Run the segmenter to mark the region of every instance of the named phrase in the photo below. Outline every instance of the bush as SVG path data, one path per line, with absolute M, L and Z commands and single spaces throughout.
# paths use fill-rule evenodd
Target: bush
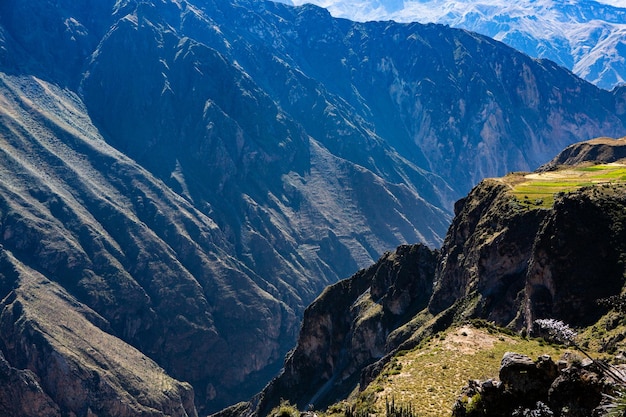
M 469 399 L 467 403 L 466 410 L 468 416 L 475 415 L 482 415 L 483 407 L 483 402 L 482 397 L 480 393 L 477 393 Z
M 299 417 L 300 414 L 296 407 L 292 405 L 286 400 L 281 400 L 280 405 L 273 410 L 270 415 L 274 417 Z

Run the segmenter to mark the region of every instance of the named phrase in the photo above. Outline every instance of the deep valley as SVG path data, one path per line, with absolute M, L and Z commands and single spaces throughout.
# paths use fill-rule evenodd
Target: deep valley
M 20 416 L 197 416 L 219 412 L 266 413 L 283 397 L 299 404 L 331 404 L 363 381 L 376 378 L 394 351 L 455 324 L 458 314 L 482 318 L 519 331 L 534 317 L 550 313 L 584 327 L 604 317 L 586 303 L 621 290 L 623 228 L 604 213 L 620 214 L 622 172 L 608 167 L 622 159 L 603 143 L 600 154 L 589 153 L 583 172 L 590 177 L 555 196 L 522 178 L 559 154 L 565 159 L 554 166 L 580 164 L 560 153 L 570 145 L 600 137 L 618 138 L 626 136 L 626 87 L 604 91 L 551 62 L 534 59 L 487 37 L 445 26 L 383 22 L 358 23 L 331 17 L 326 10 L 310 5 L 292 7 L 267 1 L 225 0 L 7 0 L 0 3 L 0 371 L 0 414 Z M 571 290 L 546 281 L 549 262 L 558 273 L 577 276 Z M 550 300 L 543 287 L 576 304 L 523 304 L 536 298 Z M 590 291 L 586 279 L 600 273 L 611 277 L 604 288 Z M 570 238 L 586 238 L 575 254 L 561 251 Z M 316 353 L 297 363 L 307 331 L 313 332 L 304 346 Z M 604 187 L 579 188 L 597 180 L 607 181 L 613 196 Z M 321 342 L 317 336 L 334 332 L 342 338 Z M 360 341 L 347 351 L 345 332 Z M 308 367 L 307 384 L 302 385 L 301 366 Z M 602 263 L 591 251 L 602 249 Z M 510 191 L 509 185 L 532 187 Z

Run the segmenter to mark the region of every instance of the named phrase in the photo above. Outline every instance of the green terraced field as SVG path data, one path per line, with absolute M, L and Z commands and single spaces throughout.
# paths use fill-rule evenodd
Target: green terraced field
M 540 208 L 550 208 L 554 201 L 554 196 L 559 193 L 568 193 L 584 187 L 626 184 L 626 166 L 622 164 L 603 164 L 541 173 L 521 174 L 511 174 L 503 179 L 511 186 L 513 194 L 520 203 Z

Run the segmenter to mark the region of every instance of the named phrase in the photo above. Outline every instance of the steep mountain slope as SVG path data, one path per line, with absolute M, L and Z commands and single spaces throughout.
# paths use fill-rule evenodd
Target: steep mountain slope
M 331 286 L 306 310 L 297 347 L 287 359 L 282 374 L 265 389 L 260 398 L 258 413 L 266 416 L 279 398 L 288 399 L 302 407 L 311 404 L 318 406 L 328 404 L 346 397 L 359 382 L 361 370 L 398 346 L 403 337 L 393 336 L 393 331 L 413 318 L 415 314 L 427 306 L 432 290 L 432 282 L 437 260 L 436 253 L 423 246 L 407 246 L 399 247 L 394 253 L 386 253 L 377 263 L 349 278 Z
M 605 111 L 616 114 L 616 94 L 601 92 L 548 62 L 532 60 L 483 37 L 434 25 L 399 25 L 387 22 L 360 24 L 333 19 L 323 10 L 310 6 L 292 9 L 270 4 L 260 12 L 265 26 L 251 28 L 248 42 L 257 41 L 245 49 L 257 50 L 260 56 L 278 55 L 282 63 L 268 69 L 256 62 L 245 70 L 256 80 L 264 80 L 267 73 L 276 74 L 272 79 L 281 84 L 268 87 L 268 91 L 284 91 L 278 97 L 280 106 L 293 115 L 317 138 L 333 152 L 394 180 L 406 180 L 407 172 L 401 176 L 380 163 L 376 144 L 381 138 L 404 158 L 428 171 L 437 173 L 454 189 L 453 199 L 443 197 L 448 207 L 485 176 L 503 175 L 513 169 L 533 169 L 571 143 L 600 135 L 591 133 L 605 128 L 607 136 L 620 137 L 623 122 L 606 115 Z M 290 68 L 300 69 L 301 74 L 323 83 L 323 87 L 298 86 L 298 74 Z M 233 50 L 225 52 L 244 65 L 245 61 Z M 329 117 L 334 121 L 320 131 L 320 121 Z M 320 95 L 331 107 L 309 99 Z M 238 23 L 238 17 L 229 15 L 236 27 L 249 27 Z M 256 39 L 259 29 L 265 34 L 263 39 Z M 276 46 L 266 53 L 268 43 Z M 294 28 L 284 22 L 298 22 Z M 421 188 L 421 195 L 431 196 Z
M 595 165 L 590 160 L 581 165 L 559 165 L 554 171 L 510 175 L 504 178 L 484 180 L 456 205 L 456 214 L 443 246 L 438 253 L 419 246 L 406 246 L 380 259 L 377 264 L 328 289 L 307 309 L 296 349 L 286 358 L 284 370 L 250 405 L 249 414 L 265 415 L 284 398 L 302 410 L 310 404 L 321 409 L 347 396 L 358 386 L 365 388 L 400 349 L 413 349 L 427 337 L 465 320 L 476 318 L 532 334 L 534 319 L 554 318 L 582 328 L 596 324 L 610 309 L 597 301 L 620 296 L 625 285 L 626 228 L 624 223 L 626 202 L 626 160 L 617 155 Z M 593 147 L 593 154 L 605 155 L 626 145 L 625 137 L 616 143 L 598 140 L 572 145 L 553 161 L 564 161 L 564 154 L 586 153 Z M 522 195 L 540 187 L 552 187 L 551 193 L 557 193 L 551 204 L 530 202 Z M 405 294 L 402 313 L 397 316 L 389 300 L 402 298 L 398 294 Z M 420 290 L 421 297 L 410 297 L 416 287 L 428 288 L 429 281 L 434 284 L 434 290 Z M 625 339 L 621 333 L 612 339 L 613 347 Z M 621 320 L 617 319 L 611 324 L 606 323 L 606 330 L 613 330 Z M 362 331 L 365 322 L 369 331 Z
M 501 41 L 534 57 L 549 59 L 602 88 L 609 89 L 626 82 L 626 68 L 624 61 L 626 54 L 624 39 L 626 32 L 626 11 L 624 2 L 616 2 L 612 6 L 609 2 L 552 0 L 518 2 L 469 0 L 459 1 L 437 0 L 420 1 L 374 0 L 348 1 L 336 0 L 276 0 L 297 5 L 311 3 L 327 8 L 334 16 L 358 21 L 391 20 L 402 22 L 440 23 L 477 32 Z
M 164 370 L 162 385 L 151 379 L 154 371 L 136 368 L 143 361 L 156 368 L 147 355 L 176 377 L 193 383 L 196 390 L 205 388 L 210 396 L 214 385 L 239 388 L 249 374 L 261 370 L 284 353 L 283 337 L 292 333 L 297 323 L 293 309 L 270 294 L 275 289 L 229 254 L 235 252 L 217 225 L 135 163 L 106 144 L 95 130 L 77 96 L 37 79 L 2 76 L 2 146 L 0 214 L 2 235 L 2 348 L 11 366 L 34 371 L 40 378 L 44 388 L 63 412 L 71 411 L 81 415 L 89 406 L 111 416 L 119 404 L 102 405 L 99 400 L 67 403 L 75 394 L 57 383 L 81 385 L 84 375 L 65 376 L 54 370 L 56 362 L 68 360 L 74 365 L 57 365 L 88 368 L 87 380 L 96 379 L 84 388 L 86 397 L 119 390 L 99 385 L 114 368 L 131 398 L 147 390 L 146 396 L 172 389 Z M 154 385 L 138 390 L 133 380 L 139 376 Z M 148 401 L 144 405 L 166 412 L 167 407 Z M 184 403 L 188 414 L 196 413 L 193 404 Z M 239 321 L 249 327 L 245 334 L 238 326 Z M 232 341 L 238 337 L 245 338 L 246 345 Z M 40 292 L 52 291 L 44 301 Z M 135 415 L 133 409 L 119 415 Z M 111 353 L 121 358 L 106 359 Z
M 174 408 L 189 413 L 190 383 L 198 413 L 214 411 L 257 392 L 279 369 L 285 353 L 292 347 L 305 306 L 326 286 L 370 264 L 386 250 L 411 241 L 438 246 L 450 221 L 452 202 L 484 176 L 537 166 L 576 138 L 625 134 L 622 93 L 602 91 L 550 63 L 535 61 L 489 39 L 437 25 L 360 24 L 331 18 L 324 10 L 311 6 L 296 8 L 256 1 L 131 1 L 8 0 L 0 3 L 1 138 L 2 142 L 0 242 L 7 267 L 0 270 L 6 325 L 0 344 L 11 375 L 38 375 L 42 401 L 66 414 L 88 415 L 87 408 L 112 411 L 102 400 L 105 393 L 119 388 L 147 399 L 123 412 L 153 406 L 155 415 Z M 46 374 L 46 365 L 60 357 L 91 371 L 73 373 L 90 404 L 71 403 L 72 392 L 56 388 L 54 373 Z M 120 363 L 120 359 L 93 360 L 88 353 L 107 337 L 112 334 L 128 358 L 147 357 L 144 372 L 124 363 L 113 377 L 107 363 Z M 50 282 L 59 309 L 76 309 L 53 330 L 36 322 L 47 315 L 33 282 Z M 36 358 L 20 356 L 25 346 L 65 327 L 79 336 L 51 340 Z M 169 374 L 163 385 L 127 385 L 134 373 Z

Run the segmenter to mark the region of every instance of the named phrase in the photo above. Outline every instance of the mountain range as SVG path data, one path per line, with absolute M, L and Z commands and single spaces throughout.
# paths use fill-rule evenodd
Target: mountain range
M 487 37 L 443 26 L 386 22 L 358 23 L 332 17 L 326 10 L 311 5 L 296 7 L 254 0 L 137 1 L 6 0 L 0 3 L 0 344 L 2 373 L 8 379 L 2 408 L 21 415 L 190 415 L 210 413 L 257 393 L 282 366 L 284 355 L 294 346 L 304 309 L 328 285 L 374 263 L 386 251 L 408 242 L 440 247 L 453 215 L 454 202 L 485 177 L 536 168 L 571 143 L 599 136 L 621 137 L 626 134 L 626 89 L 602 90 L 549 61 L 535 60 Z
M 392 0 L 277 0 L 296 5 L 311 3 L 327 8 L 334 16 L 358 21 L 389 20 L 404 22 L 439 23 L 480 33 L 501 41 L 533 57 L 549 59 L 571 70 L 580 77 L 605 89 L 611 89 L 626 82 L 626 6 L 624 2 L 553 0 L 528 0 L 515 2 L 471 0 L 458 1 L 440 0 L 406 0 L 402 1 Z

